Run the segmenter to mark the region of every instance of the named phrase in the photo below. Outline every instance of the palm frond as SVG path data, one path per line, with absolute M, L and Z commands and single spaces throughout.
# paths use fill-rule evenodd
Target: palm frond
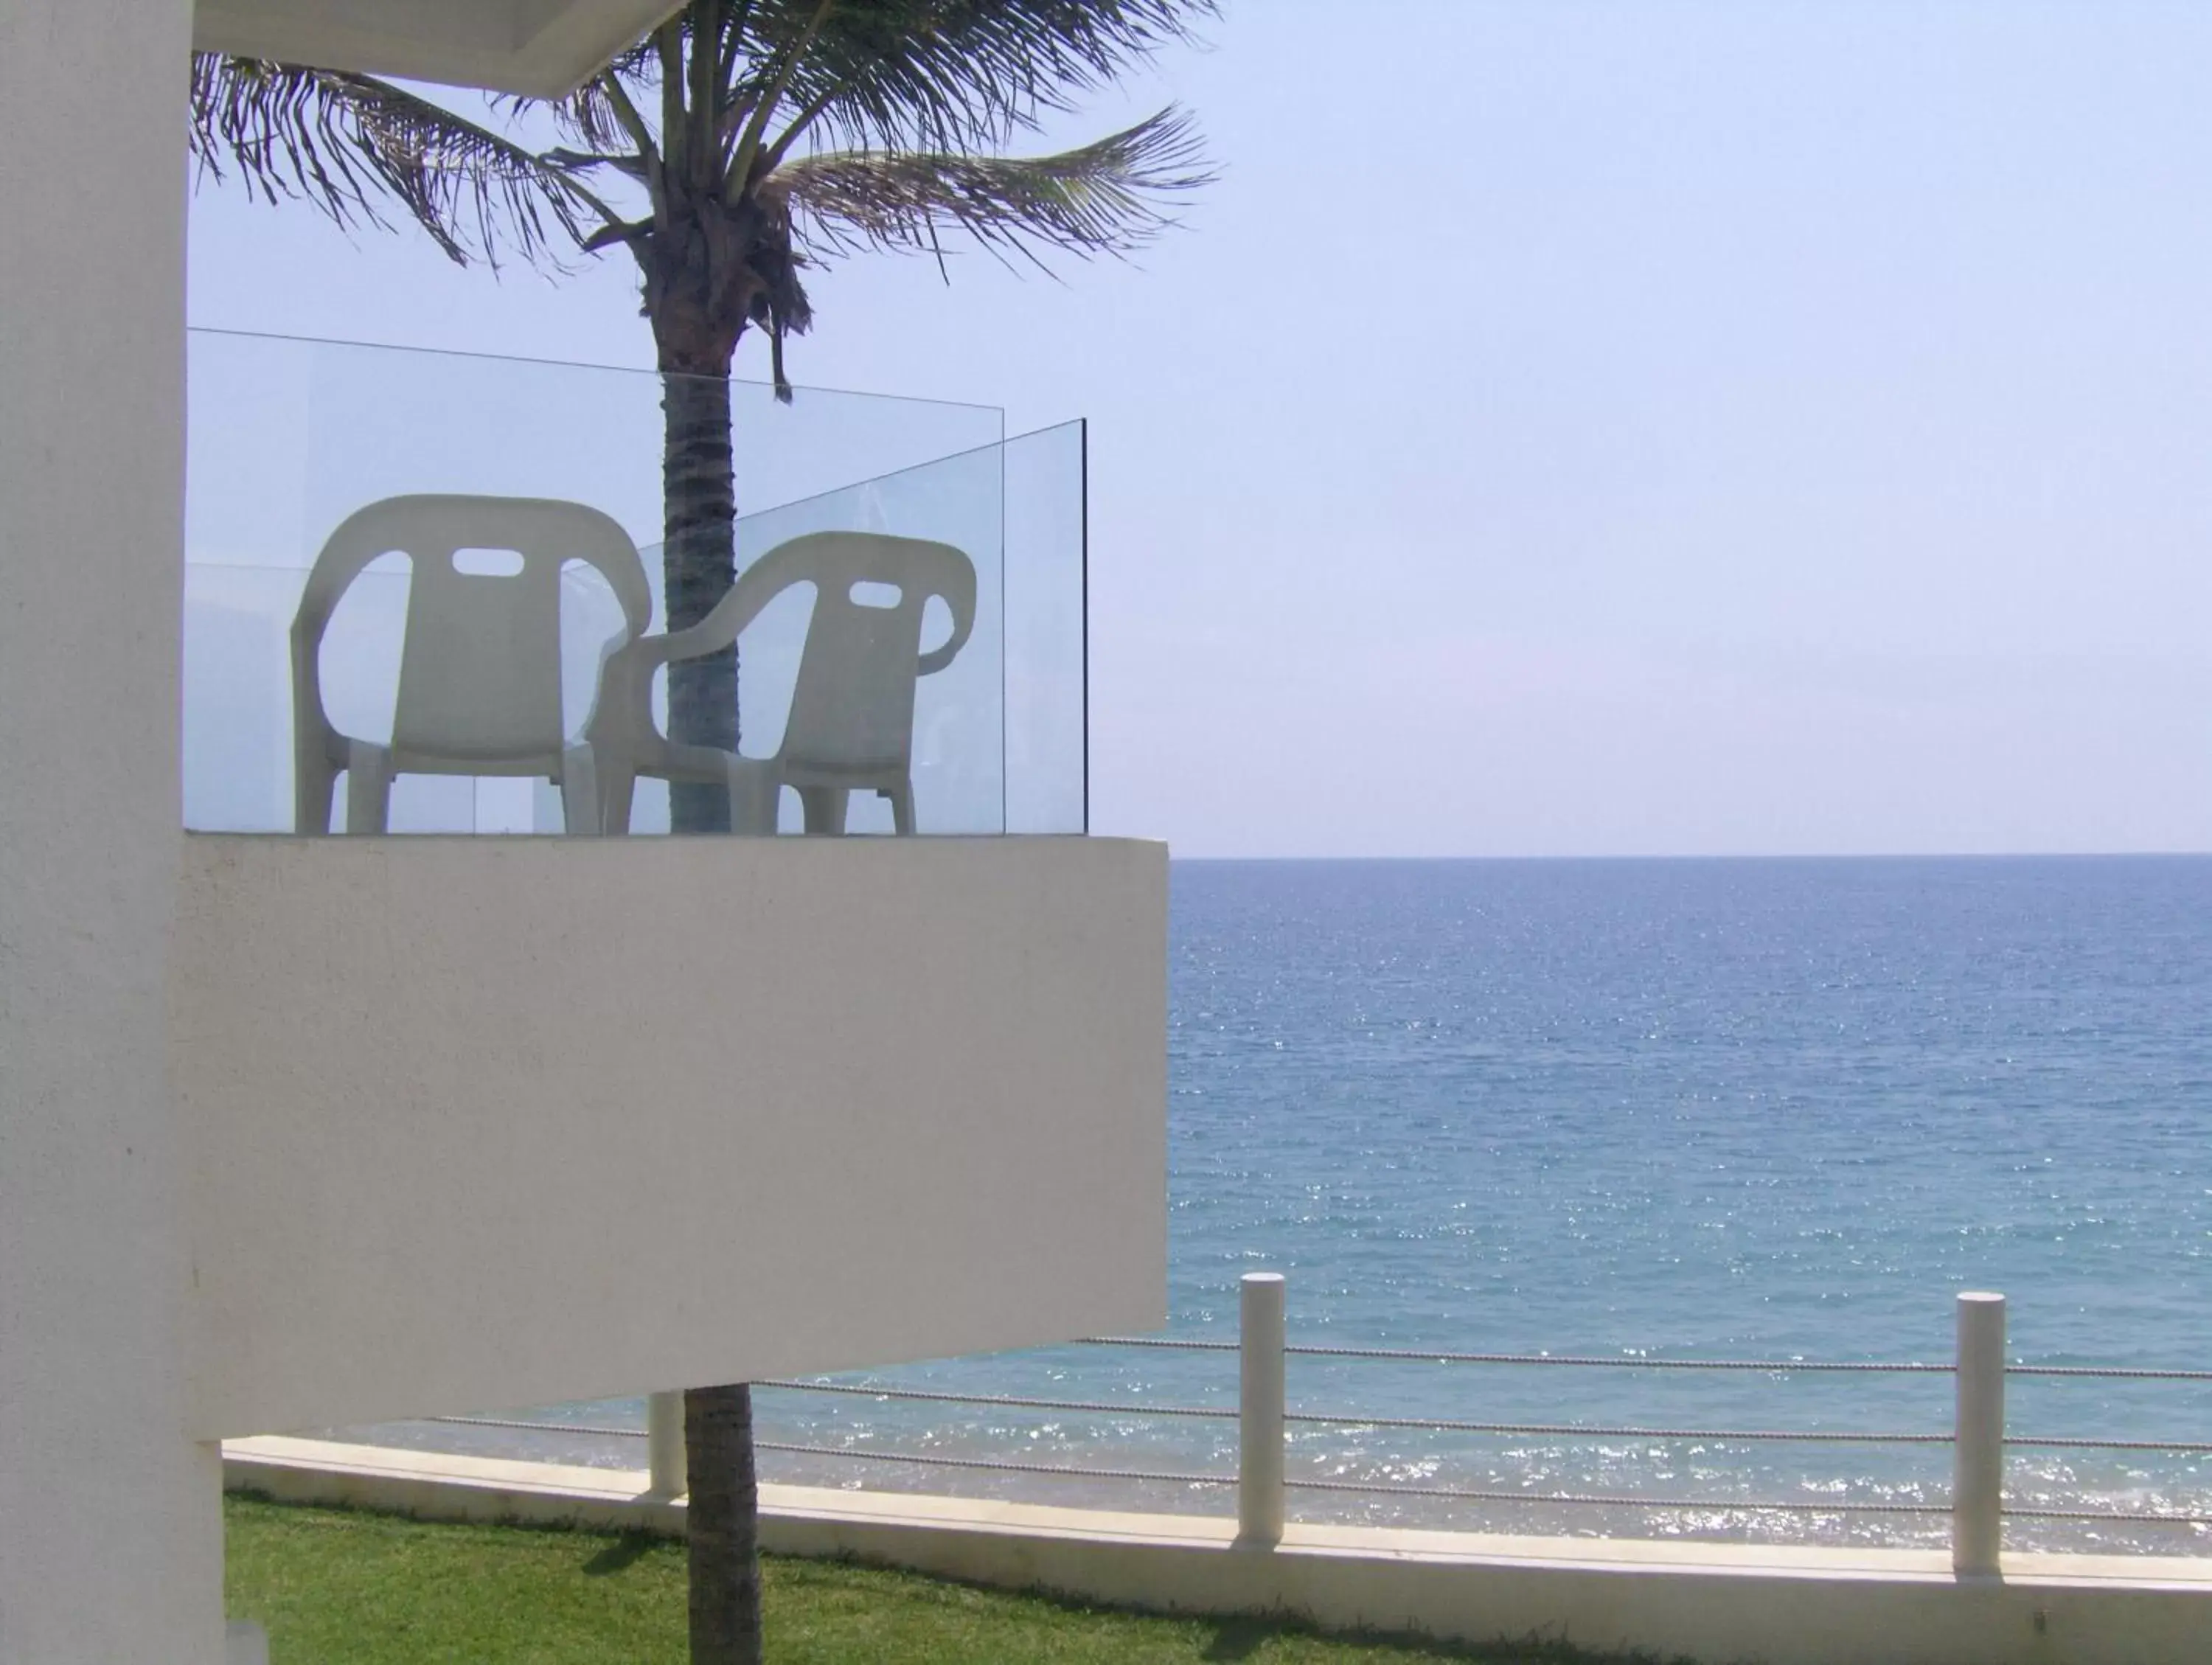
M 1106 86 L 1166 44 L 1190 39 L 1194 21 L 1217 15 L 1216 0 L 875 0 L 870 4 L 833 7 L 791 76 L 783 102 L 794 115 L 769 149 L 772 160 L 788 155 L 808 127 L 834 149 L 922 152 L 994 149 L 1036 125 L 1042 112 L 1070 110 L 1079 94 Z M 813 0 L 756 0 L 743 21 L 750 63 L 768 63 L 814 21 Z M 736 100 L 747 103 L 767 89 L 740 85 Z
M 560 268 L 562 248 L 580 246 L 598 222 L 613 216 L 559 166 L 425 98 L 373 76 L 206 53 L 194 55 L 190 152 L 204 175 L 221 182 L 234 167 L 248 191 L 272 203 L 287 197 L 308 200 L 343 227 L 361 222 L 388 228 L 384 208 L 397 203 L 458 263 L 480 259 L 495 266 L 503 249 L 538 264 Z
M 645 70 L 637 49 L 634 49 L 565 97 L 544 101 L 506 94 L 495 101 L 502 110 L 520 115 L 543 111 L 572 147 L 586 151 L 606 152 L 626 147 L 631 141 L 611 97 L 606 80 L 611 76 L 624 76 L 634 81 Z
M 646 158 L 635 152 L 603 153 L 580 152 L 558 148 L 543 153 L 541 159 L 544 165 L 567 173 L 586 173 L 595 169 L 606 168 L 641 185 L 650 182 L 650 168 Z
M 1172 106 L 1131 128 L 1058 155 L 997 157 L 929 152 L 846 151 L 820 153 L 787 162 L 762 184 L 762 194 L 785 199 L 805 246 L 819 255 L 838 255 L 865 248 L 934 253 L 943 231 L 957 227 L 993 252 L 1018 254 L 1041 264 L 1040 252 L 1056 248 L 1084 256 L 1127 253 L 1173 223 L 1171 205 L 1211 182 L 1192 118 Z

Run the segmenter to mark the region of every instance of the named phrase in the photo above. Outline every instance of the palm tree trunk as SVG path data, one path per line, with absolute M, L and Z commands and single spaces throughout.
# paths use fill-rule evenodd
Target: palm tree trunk
M 757 1533 L 757 1490 L 749 1386 L 733 1385 L 688 1390 L 684 1399 L 690 1494 L 688 1505 L 689 1632 L 691 1665 L 761 1665 L 763 1652 Z
M 691 1665 L 761 1665 L 763 1656 L 757 1534 L 757 1486 L 749 1386 L 740 1384 L 687 1389 L 684 1397 L 688 1502 L 689 1635 Z M 664 569 L 665 624 L 672 631 L 696 623 L 729 591 L 734 580 L 734 497 L 731 400 L 726 351 L 720 373 L 664 374 Z M 734 751 L 738 744 L 738 656 L 734 647 L 719 654 L 670 665 L 668 732 L 672 739 Z M 676 834 L 728 833 L 730 822 L 727 791 L 713 784 L 673 783 L 671 788 L 671 830 Z
M 734 500 L 730 385 L 726 367 L 720 374 L 668 374 L 664 377 L 664 556 L 666 628 L 673 632 L 698 623 L 734 583 Z M 738 742 L 738 659 L 735 646 L 720 654 L 674 663 L 669 668 L 669 736 L 677 742 L 736 751 Z M 713 784 L 679 782 L 670 788 L 672 833 L 727 833 L 731 829 L 726 791 Z

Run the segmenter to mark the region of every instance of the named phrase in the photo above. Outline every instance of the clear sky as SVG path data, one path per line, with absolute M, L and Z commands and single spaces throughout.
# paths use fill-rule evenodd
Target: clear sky
M 2212 850 L 2212 8 L 2186 0 L 1235 0 L 1209 39 L 1054 136 L 1074 139 L 1174 97 L 1199 111 L 1224 179 L 1136 264 L 1069 265 L 1060 284 L 961 255 L 948 289 L 932 263 L 863 257 L 811 278 L 818 326 L 791 354 L 797 381 L 1003 405 L 1012 433 L 1082 415 L 1091 418 L 1093 828 L 1169 838 L 1178 854 L 1578 854 Z M 344 237 L 301 206 L 276 210 L 210 189 L 192 209 L 190 309 L 193 323 L 640 366 L 652 362 L 624 258 L 564 283 L 454 269 L 420 235 Z

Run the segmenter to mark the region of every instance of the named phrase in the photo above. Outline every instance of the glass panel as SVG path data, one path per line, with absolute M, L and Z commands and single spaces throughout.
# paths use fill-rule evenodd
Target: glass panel
M 661 380 L 655 374 L 194 330 L 190 339 L 183 758 L 185 825 L 197 829 L 276 832 L 294 829 L 290 634 L 311 569 L 333 531 L 358 508 L 394 496 L 439 493 L 580 501 L 611 517 L 638 544 L 657 543 L 661 515 Z M 762 384 L 731 384 L 738 501 L 757 511 L 739 524 L 740 559 L 798 528 L 899 520 L 971 550 L 989 601 L 978 608 L 977 638 L 928 692 L 933 724 L 950 705 L 963 737 L 989 732 L 994 758 L 1002 750 L 1000 702 L 979 702 L 973 684 L 999 678 L 1000 412 L 994 409 L 802 389 L 787 407 Z M 380 744 L 392 739 L 413 575 L 405 556 L 393 553 L 362 571 L 330 615 L 319 660 L 325 713 L 345 736 Z M 549 780 L 404 774 L 394 781 L 388 824 L 392 831 L 558 831 L 558 796 Z M 602 647 L 626 628 L 611 586 L 596 571 L 571 561 L 557 585 L 559 739 L 578 738 L 597 687 Z M 934 752 L 927 791 L 942 830 L 996 830 L 1004 824 L 1000 763 L 979 773 L 963 751 L 955 768 Z M 949 459 L 929 480 L 893 483 L 930 458 Z M 343 827 L 346 781 L 339 780 L 333 825 Z M 656 580 L 649 629 L 661 629 Z M 647 571 L 657 580 L 657 550 L 647 550 Z
M 1006 830 L 1012 834 L 1080 834 L 1087 831 L 1086 427 L 1081 420 L 1014 438 L 1005 447 L 1005 523 Z
M 945 667 L 917 678 L 914 687 L 912 772 L 915 830 L 921 834 L 995 834 L 1006 830 L 1003 530 L 1006 448 L 994 444 L 740 518 L 736 531 L 740 572 L 795 539 L 819 532 L 856 531 L 948 544 L 963 555 L 975 573 L 975 602 L 969 634 Z M 745 629 L 739 641 L 739 733 L 742 755 L 768 759 L 782 750 L 817 604 L 814 583 L 802 580 L 780 592 Z M 889 799 L 866 790 L 853 792 L 846 810 L 848 834 L 892 833 L 894 818 Z M 668 794 L 665 782 L 640 781 L 629 829 L 634 833 L 666 832 Z M 945 599 L 933 596 L 923 611 L 919 647 L 924 654 L 950 643 L 954 619 Z M 779 795 L 778 831 L 804 829 L 798 793 L 787 787 Z M 665 732 L 665 675 L 655 688 L 654 717 Z M 855 600 L 895 599 L 863 583 Z M 647 551 L 657 585 L 661 551 Z
M 188 562 L 185 572 L 182 663 L 182 783 L 184 825 L 194 829 L 269 832 L 292 830 L 291 695 L 288 633 L 304 584 L 305 572 L 264 567 Z
M 916 831 L 937 834 L 989 834 L 1005 831 L 1003 649 L 1003 447 L 993 445 L 744 518 L 739 523 L 739 558 L 748 563 L 793 538 L 823 531 L 872 532 L 948 544 L 965 554 L 975 573 L 974 616 L 969 636 L 945 668 L 917 679 L 914 690 L 912 773 Z M 788 627 L 743 664 L 740 678 L 755 690 L 763 720 L 757 743 L 769 750 L 782 740 L 804 636 Z M 954 622 L 945 599 L 934 597 L 924 610 L 921 645 L 924 653 L 949 645 Z M 890 805 L 882 798 L 855 793 L 848 830 L 891 832 Z M 787 800 L 782 826 L 796 827 Z M 803 622 L 795 608 L 787 617 L 793 627 Z M 769 689 L 780 695 L 769 718 Z

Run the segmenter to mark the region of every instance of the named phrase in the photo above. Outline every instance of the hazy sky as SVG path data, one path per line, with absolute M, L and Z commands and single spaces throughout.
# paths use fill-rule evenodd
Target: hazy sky
M 1093 828 L 1166 837 L 1179 854 L 1510 854 L 2212 849 L 2212 6 L 2118 0 L 1236 0 L 1209 39 L 1064 131 L 1072 139 L 1174 97 L 1199 111 L 1224 178 L 1139 264 L 1068 268 L 1062 285 L 962 256 L 946 288 L 932 263 L 862 258 L 811 278 L 817 331 L 792 349 L 798 381 L 1004 405 L 1012 433 L 1083 414 L 1091 426 Z M 652 359 L 624 258 L 564 283 L 454 269 L 419 235 L 347 239 L 311 214 L 204 191 L 192 209 L 190 309 L 193 323 L 643 366 Z

